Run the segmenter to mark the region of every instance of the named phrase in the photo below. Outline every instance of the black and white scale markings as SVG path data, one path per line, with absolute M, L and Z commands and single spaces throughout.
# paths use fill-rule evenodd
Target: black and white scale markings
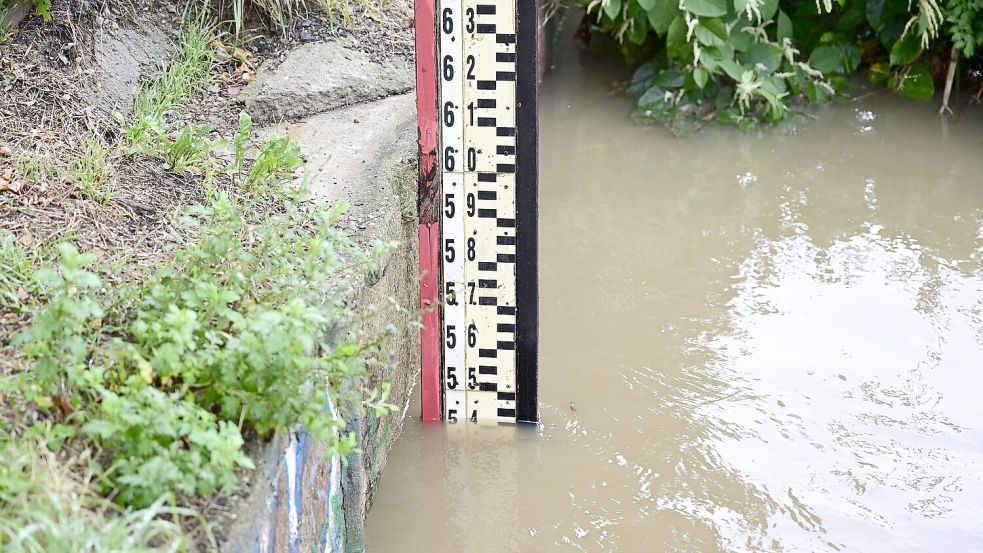
M 442 179 L 443 357 L 444 419 L 451 423 L 463 420 L 516 422 L 516 152 L 517 148 L 516 85 L 516 0 L 440 0 L 438 16 L 439 50 L 438 56 Z

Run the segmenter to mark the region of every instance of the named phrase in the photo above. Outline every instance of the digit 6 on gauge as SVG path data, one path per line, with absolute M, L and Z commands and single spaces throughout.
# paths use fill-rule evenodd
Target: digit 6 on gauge
M 453 57 L 449 55 L 445 55 L 443 59 L 443 72 L 444 80 L 449 81 L 453 80 L 454 72 L 453 61 Z
M 471 323 L 468 328 L 468 334 L 467 338 L 468 346 L 472 348 L 476 346 L 477 340 L 477 327 L 475 323 Z
M 444 105 L 444 112 L 443 117 L 445 126 L 449 127 L 453 127 L 455 122 L 453 110 L 454 106 L 452 102 L 448 101 Z
M 453 12 L 451 8 L 445 8 L 442 12 L 443 17 L 442 24 L 443 32 L 446 34 L 451 34 L 453 31 L 453 17 L 452 19 Z
M 445 170 L 449 172 L 453 172 L 456 165 L 455 158 L 453 154 L 457 151 L 452 147 L 449 146 L 445 148 L 444 155 L 444 160 Z

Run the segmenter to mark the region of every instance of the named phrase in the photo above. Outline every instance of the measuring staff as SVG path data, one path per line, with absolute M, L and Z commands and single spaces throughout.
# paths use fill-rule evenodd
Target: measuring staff
M 534 0 L 416 0 L 417 89 L 420 155 L 420 197 L 421 303 L 425 310 L 422 335 L 422 386 L 424 420 L 522 422 L 538 422 L 537 389 L 538 288 L 537 283 L 537 221 L 538 141 L 537 102 L 538 2 Z

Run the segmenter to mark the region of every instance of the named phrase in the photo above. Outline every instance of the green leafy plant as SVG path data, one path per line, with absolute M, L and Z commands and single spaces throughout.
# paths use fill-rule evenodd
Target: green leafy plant
M 252 127 L 252 121 L 249 115 L 244 111 L 239 114 L 239 127 L 233 139 L 234 160 L 229 170 L 239 186 L 245 191 L 262 195 L 275 194 L 285 183 L 289 183 L 295 171 L 303 165 L 299 147 L 287 137 L 271 136 L 262 144 L 258 155 L 249 168 L 245 170 L 246 160 L 246 150 Z
M 202 172 L 209 173 L 214 163 L 211 153 L 212 143 L 208 137 L 212 127 L 208 124 L 186 124 L 181 127 L 159 135 L 154 139 L 150 139 L 144 152 L 161 157 L 165 162 L 168 169 L 177 173 L 188 171 Z
M 243 438 L 235 425 L 226 421 L 217 422 L 214 415 L 192 402 L 169 395 L 149 385 L 124 387 L 119 394 L 102 388 L 98 412 L 82 426 L 81 431 L 94 439 L 94 443 L 111 454 L 110 464 L 104 475 L 106 491 L 119 490 L 118 501 L 127 505 L 148 506 L 161 497 L 169 497 L 176 492 L 188 495 L 202 495 L 220 491 L 230 494 L 237 486 L 236 467 L 253 468 L 253 462 L 242 452 Z
M 639 66 L 629 90 L 639 99 L 632 116 L 638 122 L 663 122 L 675 127 L 687 123 L 699 125 L 712 119 L 751 128 L 759 121 L 779 121 L 796 108 L 797 99 L 819 104 L 835 98 L 850 84 L 846 78 L 866 64 L 870 80 L 911 99 L 933 98 L 939 77 L 932 72 L 933 62 L 953 49 L 946 81 L 947 100 L 958 58 L 974 56 L 983 34 L 979 0 L 950 0 L 944 7 L 938 0 L 818 0 L 814 2 L 795 0 L 581 0 L 596 30 L 617 39 L 628 63 Z
M 303 165 L 299 147 L 287 137 L 281 137 L 273 135 L 262 144 L 259 153 L 242 182 L 242 188 L 248 191 L 264 191 L 290 181 L 294 171 Z
M 47 21 L 51 21 L 52 19 L 51 9 L 52 5 L 52 0 L 33 0 L 35 8 L 35 12 Z
M 947 3 L 945 17 L 946 29 L 952 40 L 953 46 L 966 58 L 974 57 L 979 46 L 983 41 L 983 0 L 951 0 Z
M 34 276 L 43 300 L 30 325 L 14 336 L 14 344 L 27 356 L 31 368 L 2 385 L 44 409 L 58 424 L 35 429 L 33 435 L 64 440 L 78 435 L 101 451 L 103 489 L 125 505 L 147 507 L 164 493 L 204 494 L 234 490 L 236 467 L 252 467 L 242 450 L 241 427 L 262 435 L 303 424 L 311 434 L 329 443 L 329 452 L 346 454 L 355 448 L 356 437 L 344 433 L 346 414 L 363 408 L 386 409 L 385 393 L 371 390 L 365 380 L 368 368 L 378 361 L 379 345 L 365 340 L 358 330 L 358 320 L 344 300 L 346 272 L 372 259 L 332 225 L 342 210 L 329 211 L 280 192 L 281 206 L 272 212 L 217 192 L 209 203 L 191 208 L 180 223 L 198 238 L 176 252 L 173 261 L 148 274 L 143 282 L 111 286 L 98 272 L 94 253 L 81 253 L 69 244 L 59 245 L 59 263 L 39 269 Z M 334 414 L 323 409 L 330 390 L 340 408 Z M 142 298 L 135 305 L 126 298 Z
M 72 465 L 82 465 L 85 459 L 57 458 L 43 446 L 32 442 L 3 439 L 0 443 L 0 550 L 11 553 L 68 553 L 114 551 L 142 553 L 185 550 L 189 544 L 181 528 L 181 519 L 201 517 L 192 509 L 169 507 L 160 499 L 143 510 L 123 510 L 96 494 L 88 485 L 92 475 L 85 469 L 74 471 Z
M 853 46 L 840 42 L 835 36 L 825 37 L 808 61 L 793 45 L 793 25 L 787 14 L 779 9 L 778 0 L 690 0 L 680 3 L 669 0 L 594 0 L 586 4 L 588 12 L 596 17 L 600 28 L 618 38 L 625 46 L 626 56 L 637 57 L 656 49 L 655 60 L 641 66 L 634 76 L 630 91 L 638 96 L 638 106 L 632 114 L 635 121 L 675 123 L 684 120 L 714 118 L 748 127 L 761 118 L 777 122 L 787 116 L 789 96 L 808 95 L 815 101 L 824 101 L 832 95 L 840 82 L 827 76 L 851 71 L 859 61 L 859 51 Z
M 59 262 L 57 267 L 49 265 L 38 270 L 34 275 L 38 288 L 46 299 L 44 306 L 35 313 L 31 325 L 15 335 L 14 344 L 22 346 L 24 350 L 34 361 L 30 374 L 22 376 L 32 384 L 26 389 L 27 399 L 34 400 L 44 406 L 50 405 L 52 396 L 60 396 L 69 389 L 77 387 L 88 390 L 99 384 L 100 375 L 87 364 L 93 341 L 97 337 L 104 313 L 98 293 L 103 281 L 87 268 L 96 260 L 93 253 L 82 254 L 72 245 L 64 243 L 58 246 Z M 85 398 L 78 396 L 71 398 L 73 408 L 80 408 Z
M 222 193 L 208 205 L 195 208 L 181 221 L 185 228 L 196 229 L 200 238 L 196 247 L 177 251 L 174 265 L 158 273 L 147 285 L 147 294 L 131 330 L 137 346 L 129 359 L 134 368 L 148 367 L 162 388 L 184 394 L 193 391 L 200 405 L 220 413 L 224 420 L 247 422 L 261 436 L 299 423 L 345 452 L 354 442 L 339 440 L 335 430 L 343 427 L 343 418 L 327 416 L 322 407 L 328 389 L 339 392 L 346 377 L 362 378 L 378 347 L 359 342 L 354 316 L 345 305 L 337 287 L 343 264 L 368 259 L 331 225 L 339 213 L 287 202 L 283 212 L 265 215 L 260 222 L 249 221 L 244 208 Z

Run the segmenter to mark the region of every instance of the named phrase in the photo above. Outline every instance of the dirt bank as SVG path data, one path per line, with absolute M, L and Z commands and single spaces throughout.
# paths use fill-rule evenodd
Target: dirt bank
M 292 22 L 285 37 L 271 32 L 253 32 L 241 47 L 228 37 L 215 36 L 209 44 L 218 60 L 210 75 L 211 83 L 165 117 L 194 126 L 208 124 L 204 139 L 215 146 L 208 155 L 229 164 L 242 110 L 255 112 L 256 124 L 268 124 L 249 139 L 247 159 L 255 160 L 261 141 L 275 131 L 298 141 L 307 167 L 297 174 L 321 202 L 347 201 L 352 209 L 338 222 L 360 245 L 401 242 L 363 276 L 349 296 L 354 307 L 367 313 L 388 304 L 387 316 L 368 318 L 368 335 L 388 337 L 387 362 L 370 379 L 392 382 L 390 401 L 399 408 L 395 413 L 347 421 L 359 436 L 360 451 L 343 463 L 323 455 L 324 447 L 299 430 L 278 432 L 271 443 L 248 446 L 259 468 L 245 475 L 236 496 L 182 499 L 216 525 L 213 531 L 223 551 L 276 551 L 330 541 L 346 551 L 364 550 L 361 525 L 389 447 L 398 433 L 416 370 L 416 333 L 405 322 L 415 311 L 416 262 L 414 218 L 415 156 L 412 100 L 395 95 L 411 89 L 412 11 L 404 0 L 355 11 L 351 28 L 332 26 L 327 15 L 314 10 Z M 17 25 L 0 50 L 0 231 L 40 265 L 54 257 L 54 245 L 65 240 L 118 266 L 118 279 L 166 261 L 187 240 L 173 215 L 217 189 L 234 190 L 236 184 L 228 174 L 204 175 L 194 164 L 180 171 L 154 157 L 111 145 L 122 142 L 137 91 L 167 65 L 184 24 L 184 5 L 168 2 L 91 4 L 72 0 L 53 3 L 51 22 L 31 14 Z M 4 375 L 25 369 L 25 360 L 9 349 L 9 339 L 29 321 L 36 298 L 22 286 L 0 302 L 0 358 Z M 91 152 L 93 141 L 108 145 L 101 154 L 105 178 L 97 192 L 72 175 Z M 44 410 L 5 398 L 0 417 L 10 423 L 49 418 Z M 200 548 L 211 548 L 203 533 L 197 537 Z M 312 73 L 306 60 L 316 60 L 321 70 Z M 253 12 L 252 23 L 261 27 L 262 18 Z M 69 442 L 64 455 L 79 453 Z

